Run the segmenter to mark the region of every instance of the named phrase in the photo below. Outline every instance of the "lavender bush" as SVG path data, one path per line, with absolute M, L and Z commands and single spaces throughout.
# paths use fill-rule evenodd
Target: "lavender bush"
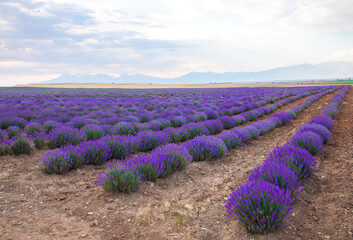
M 111 150 L 111 154 L 112 158 L 117 159 L 124 159 L 130 154 L 131 154 L 136 151 L 137 147 L 137 144 L 135 140 L 130 136 L 106 136 L 101 139 Z
M 241 224 L 245 226 L 250 233 L 266 233 L 284 226 L 285 222 L 290 216 L 292 209 L 290 205 L 292 202 L 290 192 L 286 192 L 275 185 L 265 181 L 260 180 L 258 181 L 250 181 L 238 187 L 234 192 L 230 194 L 225 206 L 228 216 L 237 218 Z
M 194 161 L 215 160 L 222 156 L 227 151 L 227 147 L 221 139 L 211 136 L 200 136 L 195 138 L 184 143 L 185 149 L 186 147 L 193 158 L 193 162 Z
M 18 126 L 11 126 L 7 128 L 7 134 L 8 138 L 11 138 L 9 139 L 17 137 L 21 135 L 22 131 Z
M 284 146 L 279 146 L 274 149 L 269 155 L 265 161 L 285 164 L 290 167 L 290 168 L 297 176 L 300 181 L 307 178 L 318 171 L 317 162 L 313 156 L 306 150 L 299 147 L 288 145 L 282 145 Z
M 320 124 L 324 126 L 331 131 L 333 130 L 334 126 L 334 122 L 331 117 L 320 115 L 321 116 L 317 116 L 313 118 L 313 119 L 308 122 L 309 124 L 313 123 Z
M 109 191 L 114 191 L 126 193 L 129 193 L 137 191 L 140 185 L 139 182 L 139 177 L 133 173 L 132 173 L 128 170 L 127 170 L 119 164 L 118 164 L 114 162 L 110 164 L 108 164 L 108 169 L 101 172 L 100 172 L 95 181 L 94 184 L 98 186 L 102 186 L 104 190 Z
M 65 173 L 69 171 L 73 168 L 74 164 L 74 162 L 70 155 L 64 151 L 60 147 L 60 149 L 51 150 L 45 153 L 40 157 L 41 165 L 42 170 L 47 173 L 52 173 L 61 174 Z
M 284 190 L 286 192 L 290 192 L 292 197 L 299 193 L 301 189 L 301 183 L 298 178 L 292 170 L 285 164 L 278 162 L 270 161 L 266 161 L 265 163 L 255 168 L 249 175 L 248 180 L 253 181 L 263 180 L 273 184 Z
M 152 154 L 156 156 L 156 158 L 163 162 L 164 164 L 164 175 L 162 176 L 167 176 L 171 174 L 176 171 L 179 171 L 185 169 L 188 164 L 192 161 L 192 157 L 187 149 L 183 147 L 179 146 L 175 144 L 166 144 L 168 145 L 161 146 L 153 150 Z
M 226 146 L 228 150 L 233 149 L 234 149 L 240 146 L 242 141 L 241 142 L 241 138 L 239 135 L 236 131 L 228 131 L 226 132 L 222 133 L 217 136 L 219 138 L 223 141 Z
M 83 155 L 86 163 L 88 164 L 92 164 L 99 165 L 110 159 L 112 155 L 110 147 L 106 145 L 103 141 L 99 140 L 95 140 L 97 141 L 90 141 L 84 142 L 80 144 L 80 147 L 84 153 Z
M 319 135 L 323 139 L 323 143 L 325 144 L 332 138 L 332 134 L 324 125 L 313 123 L 309 124 L 306 124 L 299 128 L 299 132 L 311 131 Z
M 85 136 L 82 132 L 77 129 L 65 126 L 61 126 L 54 129 L 49 133 L 48 138 L 48 147 L 51 149 L 58 148 L 67 145 L 76 145 L 80 143 L 85 140 Z
M 323 148 L 323 140 L 320 135 L 317 134 L 311 131 L 299 131 L 301 132 L 297 132 L 292 138 L 291 137 L 290 144 L 294 146 L 300 147 L 308 151 L 314 156 L 316 156 Z
M 14 155 L 26 154 L 30 154 L 32 150 L 32 149 L 27 139 L 23 138 L 17 138 L 16 140 L 15 138 L 11 146 L 11 150 Z
M 93 124 L 86 124 L 81 130 L 85 135 L 87 140 L 96 140 L 101 139 L 104 135 L 105 133 L 101 127 Z

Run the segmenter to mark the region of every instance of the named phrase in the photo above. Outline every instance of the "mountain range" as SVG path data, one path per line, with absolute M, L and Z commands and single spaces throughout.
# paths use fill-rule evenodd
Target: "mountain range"
M 124 84 L 135 83 L 146 84 L 150 83 L 155 84 L 191 84 L 214 83 L 235 82 L 239 83 L 244 82 L 258 82 L 281 81 L 312 80 L 346 78 L 353 77 L 353 63 L 349 62 L 326 62 L 324 63 L 314 65 L 310 64 L 306 64 L 294 65 L 285 67 L 275 68 L 263 71 L 253 72 L 227 72 L 223 73 L 207 72 L 191 72 L 182 76 L 174 78 L 164 78 L 156 77 L 140 74 L 135 74 L 131 75 L 123 74 L 118 77 L 105 74 L 64 74 L 52 80 L 41 82 L 38 84 L 53 84 L 76 83 L 105 83 Z

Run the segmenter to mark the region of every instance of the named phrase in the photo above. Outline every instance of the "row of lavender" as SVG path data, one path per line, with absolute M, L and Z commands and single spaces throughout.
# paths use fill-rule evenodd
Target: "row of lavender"
M 46 121 L 41 124 L 36 120 L 32 119 L 26 126 L 25 120 L 18 117 L 7 117 L 0 119 L 0 127 L 7 130 L 0 130 L 0 155 L 9 151 L 11 145 L 19 150 L 13 153 L 29 153 L 30 149 L 29 144 L 23 139 L 24 133 L 33 140 L 36 148 L 43 148 L 48 140 L 48 147 L 52 149 L 68 144 L 74 144 L 87 140 L 96 140 L 105 135 L 136 135 L 136 132 L 148 130 L 159 131 L 168 128 L 168 131 L 175 131 L 171 127 L 182 126 L 186 124 L 185 128 L 194 127 L 193 123 L 187 124 L 190 120 L 182 116 L 178 116 L 173 119 L 156 120 L 143 124 L 136 122 L 131 123 L 127 122 L 118 122 L 115 126 L 107 125 L 88 124 L 87 118 L 74 118 L 71 122 L 63 124 L 52 120 Z M 261 106 L 273 99 L 269 99 L 248 104 L 244 104 L 237 108 L 233 108 L 232 114 L 237 114 L 241 112 Z M 220 116 L 216 113 L 210 110 L 198 120 L 213 119 L 217 119 L 223 122 L 230 121 L 230 116 Z M 231 124 L 235 124 L 243 121 L 244 117 L 254 119 L 259 113 L 255 109 L 254 112 L 249 111 L 235 118 L 235 121 L 231 119 Z M 313 89 L 300 92 L 296 97 L 288 98 L 293 100 L 321 90 Z M 289 100 L 283 100 L 265 111 L 270 111 Z M 58 138 L 63 140 L 58 143 L 54 140 Z M 184 140 L 188 136 L 184 134 Z M 179 132 L 186 132 L 181 129 Z M 24 127 L 24 132 L 20 129 Z M 279 96 L 274 99 L 281 98 Z
M 155 132 L 149 131 L 143 131 L 135 136 L 106 136 L 99 140 L 84 142 L 75 147 L 71 140 L 68 145 L 55 150 L 50 151 L 46 153 L 41 157 L 42 161 L 41 163 L 44 170 L 49 173 L 64 173 L 70 170 L 81 166 L 85 164 L 101 164 L 110 159 L 116 159 L 120 160 L 124 159 L 129 155 L 138 151 L 143 152 L 148 152 L 160 146 L 170 143 L 178 143 L 182 141 L 186 141 L 184 144 L 194 143 L 189 139 L 198 139 L 197 136 L 208 135 L 214 135 L 225 129 L 229 129 L 233 128 L 239 123 L 233 118 L 229 117 L 227 121 L 214 120 L 210 120 L 200 123 L 188 124 L 188 127 L 184 126 L 180 128 L 173 128 Z M 275 124 L 268 121 L 263 121 L 258 124 L 254 123 L 254 126 L 249 126 L 243 129 L 254 137 L 257 131 L 261 134 L 271 129 L 268 129 L 270 125 L 274 127 L 283 124 L 283 120 L 278 120 Z M 296 97 L 292 97 L 281 101 L 281 103 L 272 105 L 274 107 L 257 109 L 259 115 L 255 115 L 254 119 L 296 99 Z M 231 130 L 219 136 L 227 145 L 233 145 L 231 134 Z M 55 144 L 59 147 L 63 145 L 63 140 L 67 139 L 64 134 L 68 134 L 70 131 L 63 131 L 59 138 L 55 138 L 55 142 L 49 144 Z M 333 91 L 335 89 L 329 89 L 313 96 L 318 97 Z M 252 119 L 247 114 L 248 118 L 243 117 L 242 123 Z M 278 114 L 270 119 L 280 119 L 282 115 Z M 305 102 L 308 103 L 317 98 L 311 97 Z M 270 109 L 267 111 L 264 109 Z
M 101 138 L 105 135 L 115 135 L 112 132 L 106 133 L 103 128 L 97 125 L 90 124 L 85 126 L 81 124 L 81 131 L 68 125 L 59 124 L 53 121 L 44 122 L 44 126 L 42 126 L 38 123 L 32 122 L 26 126 L 25 130 L 30 139 L 34 142 L 35 147 L 39 149 L 47 146 L 52 149 L 68 145 L 76 145 L 84 141 L 96 140 Z M 267 108 L 261 108 L 242 113 L 234 117 L 227 116 L 219 117 L 216 122 L 211 119 L 201 123 L 190 123 L 178 128 L 169 127 L 164 130 L 171 135 L 173 142 L 185 141 L 191 138 L 195 135 L 206 134 L 205 127 L 201 128 L 205 131 L 200 132 L 199 126 L 203 125 L 208 126 L 217 124 L 222 127 L 222 123 L 227 128 L 233 127 L 238 124 L 241 124 L 247 120 L 253 120 L 265 113 L 270 112 L 279 107 L 287 103 L 308 95 L 312 94 L 312 91 L 307 91 L 280 101 Z M 14 154 L 29 153 L 32 151 L 29 143 L 24 137 L 19 126 L 10 126 L 5 130 L 0 130 L 0 156 L 10 152 L 11 148 Z M 126 122 L 119 122 L 116 126 L 116 132 L 120 135 L 129 135 L 136 132 L 136 125 L 132 125 Z M 144 136 L 150 134 L 143 130 L 140 135 Z M 10 124 L 19 124 L 15 121 Z M 166 127 L 170 125 L 166 125 L 161 125 Z M 158 130 L 161 128 L 153 129 L 154 130 Z M 257 106 L 255 103 L 253 107 Z
M 285 124 L 298 115 L 302 111 L 308 107 L 314 102 L 324 95 L 332 91 L 320 93 L 310 97 L 302 103 L 293 107 L 288 111 L 273 115 L 266 120 L 256 122 L 248 126 L 240 128 L 236 127 L 229 131 L 221 133 L 217 137 L 211 136 L 199 136 L 192 140 L 190 140 L 179 146 L 172 144 L 165 145 L 158 148 L 146 155 L 135 156 L 125 161 L 114 161 L 107 165 L 107 169 L 100 173 L 95 182 L 96 185 L 101 185 L 104 189 L 109 191 L 128 192 L 136 191 L 139 187 L 139 181 L 156 181 L 157 178 L 161 178 L 169 175 L 176 171 L 183 169 L 192 161 L 214 160 L 220 157 L 228 150 L 237 148 L 239 146 L 259 137 L 275 128 Z
M 34 110 L 39 110 L 38 107 L 32 107 L 40 101 L 41 104 L 52 106 L 45 101 L 47 96 L 41 95 L 41 98 L 35 95 L 28 99 L 22 99 L 22 95 L 18 97 L 14 96 L 6 98 L 2 97 L 4 101 L 0 106 L 0 110 L 7 116 L 0 119 L 0 155 L 4 155 L 12 150 L 13 154 L 30 153 L 31 149 L 30 145 L 25 138 L 26 136 L 33 141 L 36 148 L 41 148 L 47 145 L 46 142 L 48 139 L 48 147 L 52 149 L 68 144 L 77 144 L 85 140 L 95 140 L 100 138 L 105 135 L 134 135 L 140 131 L 151 130 L 156 131 L 171 127 L 182 126 L 188 122 L 219 118 L 219 115 L 215 111 L 209 110 L 203 113 L 199 113 L 196 119 L 189 119 L 177 113 L 175 118 L 167 119 L 153 120 L 144 124 L 131 120 L 131 123 L 123 121 L 118 118 L 110 119 L 106 125 L 107 121 L 98 122 L 98 120 L 92 121 L 88 119 L 81 117 L 72 118 L 70 122 L 62 121 L 59 119 L 55 119 L 44 121 L 48 117 L 54 117 L 48 115 L 45 107 L 39 111 L 42 115 L 34 114 Z M 287 92 L 301 92 L 296 89 L 295 91 L 288 91 L 273 98 L 247 104 L 238 102 L 236 104 L 241 106 L 226 110 L 223 114 L 237 114 L 244 111 L 255 108 L 285 96 L 295 94 Z M 90 107 L 92 102 L 84 95 L 83 99 L 87 101 Z M 55 114 L 59 115 L 62 110 L 55 108 Z M 75 112 L 69 112 L 70 116 L 75 116 Z M 68 106 L 76 106 L 69 102 Z M 60 102 L 60 104 L 64 109 L 64 104 Z M 118 122 L 115 126 L 109 125 Z M 57 143 L 58 138 L 62 139 Z M 31 101 L 32 97 L 36 101 Z M 11 104 L 15 105 L 10 108 Z
M 132 92 L 130 95 L 122 95 L 119 91 L 115 93 L 110 92 L 106 93 L 101 91 L 95 95 L 79 94 L 72 96 L 67 96 L 66 92 L 54 95 L 33 94 L 25 97 L 21 94 L 8 96 L 0 95 L 0 113 L 5 117 L 0 119 L 0 128 L 3 129 L 15 123 L 19 127 L 23 129 L 29 122 L 36 122 L 42 124 L 47 121 L 53 121 L 61 123 L 70 123 L 71 126 L 78 128 L 85 124 L 112 125 L 123 121 L 144 123 L 156 119 L 168 119 L 174 124 L 178 125 L 178 119 L 174 120 L 177 116 L 182 116 L 189 121 L 197 121 L 208 118 L 208 115 L 217 115 L 221 116 L 228 115 L 233 115 L 237 112 L 249 107 L 256 102 L 263 104 L 296 94 L 309 89 L 306 87 L 302 88 L 273 88 L 239 89 L 195 90 L 191 93 L 190 90 L 166 90 L 163 92 L 147 91 L 149 90 Z M 144 127 L 148 127 L 147 123 Z
M 231 218 L 237 218 L 251 233 L 265 233 L 283 227 L 287 219 L 291 216 L 293 199 L 302 191 L 302 181 L 314 174 L 318 169 L 315 157 L 323 148 L 323 144 L 326 144 L 332 137 L 332 131 L 334 127 L 333 118 L 337 115 L 338 107 L 351 86 L 347 86 L 336 95 L 328 106 L 324 108 L 321 115 L 315 117 L 307 123 L 297 129 L 296 133 L 285 145 L 275 148 L 269 155 L 262 165 L 255 168 L 248 176 L 248 182 L 238 187 L 234 192 L 230 194 L 225 206 L 228 214 Z

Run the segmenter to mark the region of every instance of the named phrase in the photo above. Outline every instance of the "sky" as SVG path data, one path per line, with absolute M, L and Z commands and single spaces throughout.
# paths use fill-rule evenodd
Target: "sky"
M 277 67 L 308 63 L 314 64 L 330 61 L 353 61 L 353 1 L 344 0 L 178 0 L 98 0 L 0 0 L 0 86 L 43 81 L 51 79 L 65 73 L 103 73 L 117 76 L 121 74 L 143 74 L 160 77 L 175 77 L 191 72 L 222 72 L 259 71 Z

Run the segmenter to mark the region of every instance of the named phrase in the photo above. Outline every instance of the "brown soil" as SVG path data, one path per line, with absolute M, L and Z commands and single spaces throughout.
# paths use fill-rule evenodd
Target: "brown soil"
M 41 172 L 38 165 L 38 158 L 44 151 L 36 151 L 30 156 L 5 156 L 0 158 L 0 239 L 154 239 L 310 239 L 352 239 L 352 214 L 353 204 L 352 200 L 353 134 L 353 110 L 353 90 L 351 89 L 346 96 L 335 121 L 334 137 L 325 147 L 324 153 L 317 158 L 320 164 L 320 171 L 313 177 L 305 182 L 303 195 L 294 203 L 294 214 L 288 223 L 288 227 L 267 235 L 251 235 L 236 220 L 228 219 L 225 213 L 224 203 L 231 192 L 246 181 L 248 173 L 265 159 L 266 155 L 277 145 L 283 145 L 294 133 L 296 128 L 305 123 L 313 117 L 321 113 L 322 108 L 330 102 L 334 94 L 330 94 L 321 98 L 290 123 L 271 132 L 238 149 L 229 151 L 221 158 L 213 162 L 194 162 L 183 171 L 176 173 L 165 179 L 160 179 L 153 183 L 149 182 L 143 183 L 139 191 L 131 194 L 122 194 L 106 192 L 93 184 L 98 172 L 105 167 L 87 166 L 64 175 L 46 175 Z M 284 111 L 287 105 L 280 110 Z

